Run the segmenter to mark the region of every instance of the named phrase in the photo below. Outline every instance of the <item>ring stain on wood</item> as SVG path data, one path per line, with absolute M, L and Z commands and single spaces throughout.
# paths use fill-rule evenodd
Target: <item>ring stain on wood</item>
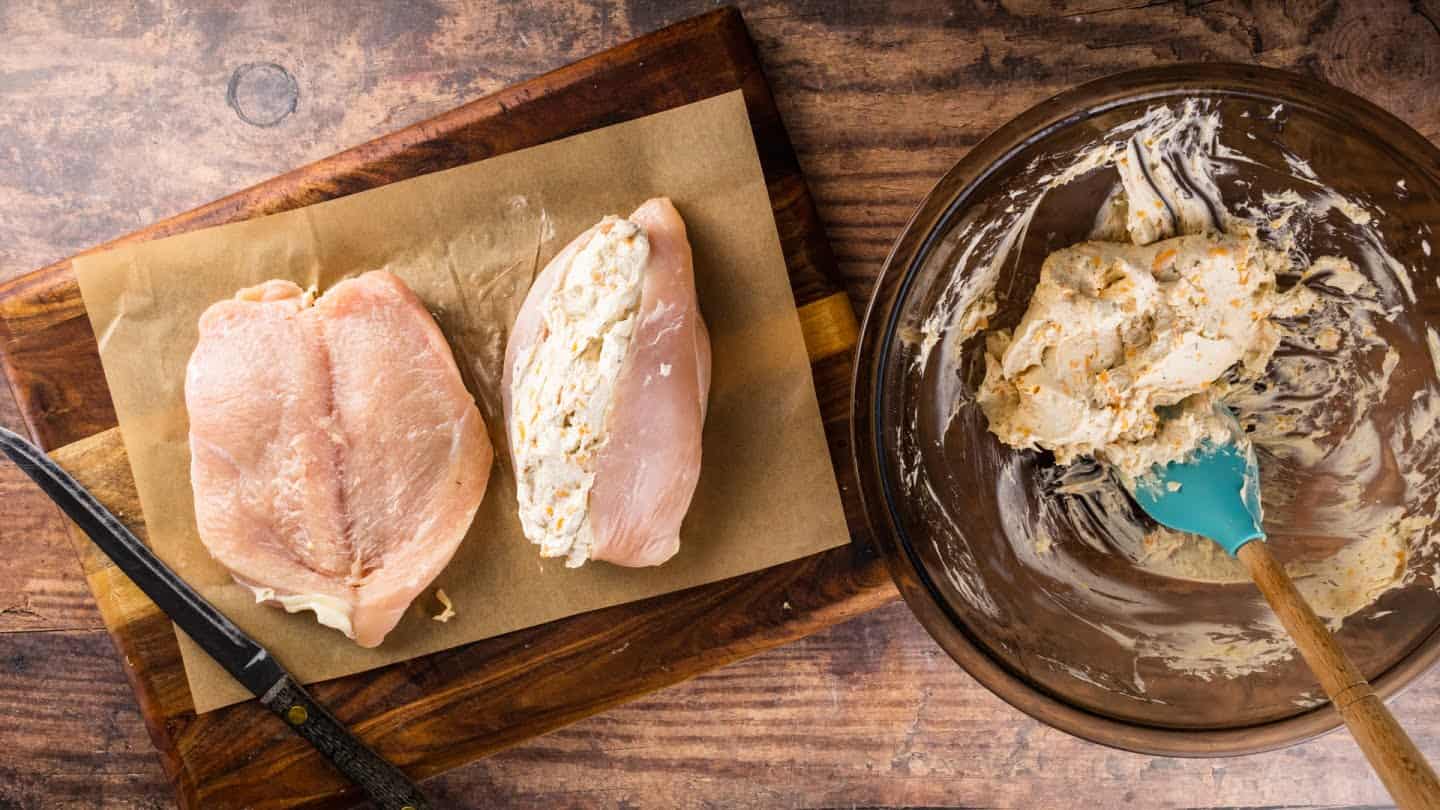
M 237 68 L 231 77 L 226 89 L 226 101 L 240 119 L 250 125 L 260 127 L 273 127 L 295 112 L 299 98 L 299 87 L 293 76 L 283 67 L 274 63 L 248 63 Z

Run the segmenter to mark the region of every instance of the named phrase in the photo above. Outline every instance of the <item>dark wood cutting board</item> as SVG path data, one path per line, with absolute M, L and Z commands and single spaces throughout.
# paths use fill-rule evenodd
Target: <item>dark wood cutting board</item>
M 653 690 L 819 630 L 891 601 L 896 596 L 882 563 L 870 553 L 848 455 L 849 383 L 856 328 L 852 306 L 834 278 L 834 261 L 739 12 L 724 8 L 665 29 L 123 237 L 95 250 L 283 211 L 534 145 L 739 89 L 744 94 L 811 360 L 820 405 L 852 535 L 851 545 L 735 579 L 574 617 L 315 686 L 315 695 L 373 746 L 416 778 L 434 774 Z M 357 798 L 341 777 L 254 701 L 196 716 L 171 623 L 76 531 L 71 533 L 86 575 L 157 746 L 184 808 L 345 806 Z M 93 336 L 69 259 L 0 286 L 0 360 L 32 435 L 142 536 L 144 525 Z

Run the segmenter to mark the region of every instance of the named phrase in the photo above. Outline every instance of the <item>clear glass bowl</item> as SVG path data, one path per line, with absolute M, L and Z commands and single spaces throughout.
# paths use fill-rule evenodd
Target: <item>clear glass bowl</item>
M 868 519 L 901 592 L 926 628 L 963 668 L 1007 702 L 1054 727 L 1103 744 L 1148 753 L 1201 756 L 1239 754 L 1287 746 L 1333 729 L 1340 723 L 1298 655 L 1237 677 L 1207 677 L 1170 668 L 1124 644 L 1127 617 L 1088 602 L 1072 583 L 1020 562 L 1013 545 L 1014 526 L 1055 471 L 1049 454 L 1021 453 L 999 444 L 974 406 L 953 421 L 936 416 L 955 405 L 958 386 L 972 389 L 979 376 L 971 366 L 916 373 L 916 325 L 924 322 L 962 262 L 960 233 L 968 226 L 1002 216 L 1014 187 L 1055 156 L 1084 147 L 1116 124 L 1136 118 L 1154 105 L 1209 98 L 1221 112 L 1224 137 L 1259 133 L 1252 148 L 1303 158 L 1321 180 L 1386 212 L 1377 226 L 1393 256 L 1414 269 L 1415 302 L 1404 307 L 1382 336 L 1400 355 L 1395 379 L 1413 386 L 1435 379 L 1436 366 L 1425 346 L 1426 329 L 1440 322 L 1440 290 L 1423 235 L 1440 219 L 1440 151 L 1401 121 L 1355 95 L 1288 73 L 1237 65 L 1184 65 L 1126 73 L 1081 86 L 1032 108 L 981 142 L 938 183 L 913 216 L 884 265 L 862 331 L 854 386 L 853 449 Z M 1422 673 L 1440 653 L 1440 594 L 1430 576 L 1437 560 L 1417 555 L 1408 564 L 1428 569 L 1345 621 L 1338 637 L 1383 697 L 1392 695 Z M 1138 607 L 1148 628 L 1198 617 L 1239 626 L 1254 615 L 1258 598 L 1249 584 L 1212 584 L 1155 576 L 1115 549 L 1097 549 L 1063 535 L 1054 544 L 1116 589 L 1142 589 L 1153 601 Z M 998 288 L 1007 291 L 992 324 L 1012 325 L 1023 311 L 1046 253 L 1087 238 L 1098 206 L 1113 182 L 1113 171 L 1104 169 L 1049 194 Z M 1304 535 L 1325 533 L 1325 526 L 1306 526 L 1304 509 L 1296 507 L 1285 530 L 1271 535 L 1277 552 L 1303 553 Z M 1285 188 L 1284 181 L 1257 167 L 1228 178 L 1220 191 L 1250 194 Z M 1311 254 L 1348 253 L 1344 228 L 1315 233 Z M 920 464 L 904 467 L 900 446 L 919 448 Z M 1306 470 L 1292 470 L 1304 490 Z M 989 605 L 977 609 L 977 591 Z

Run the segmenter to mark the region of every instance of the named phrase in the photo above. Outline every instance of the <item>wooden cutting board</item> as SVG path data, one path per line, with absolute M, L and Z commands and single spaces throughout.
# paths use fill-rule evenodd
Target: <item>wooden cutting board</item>
M 849 457 L 849 386 L 856 325 L 852 306 L 835 279 L 833 258 L 739 12 L 725 8 L 665 29 L 123 237 L 95 250 L 283 211 L 534 145 L 739 89 L 744 94 L 797 304 L 853 542 L 848 546 L 734 579 L 567 619 L 315 686 L 314 694 L 377 749 L 417 778 L 435 774 L 653 690 L 806 635 L 891 601 L 896 596 L 882 563 L 870 552 Z M 71 532 L 86 575 L 183 808 L 348 806 L 357 795 L 324 761 L 254 701 L 196 716 L 171 623 L 80 534 Z M 144 539 L 144 524 L 93 336 L 68 259 L 0 286 L 0 360 L 32 435 Z

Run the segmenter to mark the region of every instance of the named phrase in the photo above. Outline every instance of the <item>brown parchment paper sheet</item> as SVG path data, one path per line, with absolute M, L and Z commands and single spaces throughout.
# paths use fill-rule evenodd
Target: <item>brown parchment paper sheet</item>
M 648 117 L 297 210 L 106 252 L 74 261 L 141 499 L 151 544 L 160 557 L 306 683 L 346 675 L 579 613 L 739 575 L 847 543 L 848 535 L 778 236 L 742 96 L 736 91 Z M 381 267 L 401 276 L 437 316 L 486 420 L 498 457 L 484 501 L 457 555 L 434 583 L 453 600 L 457 616 L 445 624 L 430 620 L 441 609 L 431 590 L 421 596 L 380 648 L 367 650 L 304 614 L 260 606 L 207 554 L 195 530 L 183 390 L 185 367 L 197 338 L 197 320 L 208 304 L 272 277 L 325 288 L 342 278 Z M 714 367 L 699 486 L 682 532 L 682 552 L 659 569 L 627 569 L 596 562 L 571 571 L 559 560 L 543 560 L 521 532 L 498 402 L 504 338 L 532 277 L 564 244 L 606 214 L 626 215 L 649 196 L 670 195 L 686 222 L 694 252 L 700 302 L 713 342 Z M 249 693 L 179 632 L 185 668 L 198 713 L 247 699 Z

